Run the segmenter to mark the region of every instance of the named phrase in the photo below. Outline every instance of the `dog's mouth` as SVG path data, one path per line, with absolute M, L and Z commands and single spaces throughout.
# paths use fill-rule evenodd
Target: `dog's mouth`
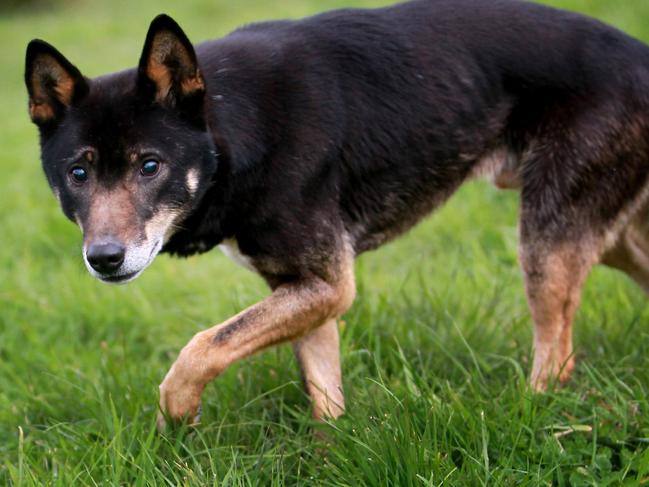
M 124 284 L 134 280 L 142 273 L 144 269 L 142 270 L 126 274 L 113 276 L 97 276 L 100 280 L 107 283 L 116 284 Z

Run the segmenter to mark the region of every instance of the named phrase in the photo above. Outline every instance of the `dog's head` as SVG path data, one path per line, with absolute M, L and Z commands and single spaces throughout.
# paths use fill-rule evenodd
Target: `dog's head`
M 148 32 L 138 68 L 90 80 L 49 44 L 39 40 L 32 41 L 27 47 L 25 79 L 29 95 L 29 110 L 32 121 L 39 127 L 42 163 L 49 182 L 67 217 L 79 224 L 84 234 L 83 255 L 90 274 L 106 282 L 122 283 L 134 279 L 149 265 L 183 218 L 194 209 L 206 191 L 216 169 L 216 152 L 205 118 L 205 86 L 193 47 L 178 25 L 169 17 L 162 15 L 154 19 Z

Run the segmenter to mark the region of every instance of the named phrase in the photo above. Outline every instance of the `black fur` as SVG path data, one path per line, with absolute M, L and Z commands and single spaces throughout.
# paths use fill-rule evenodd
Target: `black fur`
M 322 259 L 348 232 L 356 254 L 373 248 L 404 231 L 448 197 L 468 177 L 479 159 L 500 146 L 512 151 L 522 183 L 523 214 L 528 216 L 522 232 L 550 234 L 556 239 L 569 238 L 587 225 L 602 233 L 646 184 L 648 167 L 646 126 L 649 48 L 612 27 L 582 16 L 518 0 L 420 0 L 376 10 L 340 10 L 297 21 L 266 22 L 241 28 L 226 37 L 196 45 L 195 54 L 207 88 L 188 109 L 153 104 L 142 92 L 142 67 L 89 81 L 89 93 L 73 103 L 51 131 L 41 127 L 44 167 L 51 183 L 59 189 L 67 215 L 79 210 L 82 200 L 67 190 L 60 167 L 78 146 L 94 146 L 99 154 L 98 173 L 103 181 L 120 181 L 127 165 L 124 149 L 142 141 L 159 148 L 180 168 L 145 205 L 151 213 L 162 202 L 192 207 L 163 250 L 184 256 L 209 250 L 225 238 L 236 237 L 242 252 L 255 259 L 273 259 L 273 270 L 259 269 L 273 283 L 322 271 Z M 187 204 L 181 177 L 189 167 L 201 169 L 200 196 Z M 162 17 L 153 22 L 176 33 L 187 44 L 186 38 L 170 19 Z M 28 72 L 34 54 L 28 51 Z
M 220 151 L 220 167 L 207 200 L 164 249 L 179 254 L 192 253 L 198 239 L 208 248 L 235 234 L 244 254 L 269 255 L 289 263 L 312 247 L 327 246 L 327 227 L 344 227 L 352 236 L 357 253 L 373 248 L 409 227 L 454 191 L 465 180 L 479 157 L 500 146 L 506 146 L 521 159 L 524 204 L 532 208 L 533 225 L 567 238 L 587 222 L 604 229 L 647 181 L 646 130 L 623 154 L 613 146 L 631 139 L 628 128 L 646 115 L 649 51 L 643 44 L 597 21 L 542 6 L 515 1 L 419 1 L 373 11 L 343 10 L 299 21 L 263 23 L 245 27 L 223 39 L 197 45 L 197 53 L 208 83 L 210 126 Z

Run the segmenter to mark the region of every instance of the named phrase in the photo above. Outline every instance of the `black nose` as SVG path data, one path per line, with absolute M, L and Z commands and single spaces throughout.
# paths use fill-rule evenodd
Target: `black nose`
M 86 256 L 89 263 L 93 269 L 102 274 L 113 272 L 119 268 L 124 261 L 125 255 L 125 247 L 116 243 L 110 242 L 108 243 L 92 244 L 88 247 Z

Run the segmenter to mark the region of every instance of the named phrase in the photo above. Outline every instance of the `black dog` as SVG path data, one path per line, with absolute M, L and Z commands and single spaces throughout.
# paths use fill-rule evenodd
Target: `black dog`
M 244 27 L 224 38 L 193 46 L 177 24 L 167 16 L 158 16 L 150 26 L 138 68 L 88 80 L 53 47 L 37 39 L 28 45 L 26 74 L 31 119 L 39 126 L 44 171 L 67 216 L 80 225 L 84 234 L 83 256 L 90 272 L 105 282 L 126 282 L 138 276 L 160 250 L 186 256 L 218 246 L 259 273 L 273 289 L 271 296 L 218 326 L 197 334 L 186 346 L 161 385 L 161 408 L 174 418 L 196 415 L 204 386 L 234 361 L 271 345 L 292 340 L 317 417 L 340 415 L 343 408 L 336 319 L 349 308 L 355 296 L 353 258 L 404 232 L 451 195 L 467 179 L 487 172 L 499 186 L 521 188 L 521 257 L 535 329 L 535 353 L 531 383 L 541 390 L 553 375 L 565 380 L 573 367 L 571 326 L 582 286 L 591 267 L 601 261 L 624 270 L 649 291 L 649 181 L 649 48 L 611 27 L 575 14 L 514 0 L 421 0 L 376 10 L 340 10 L 302 20 L 263 23 Z

